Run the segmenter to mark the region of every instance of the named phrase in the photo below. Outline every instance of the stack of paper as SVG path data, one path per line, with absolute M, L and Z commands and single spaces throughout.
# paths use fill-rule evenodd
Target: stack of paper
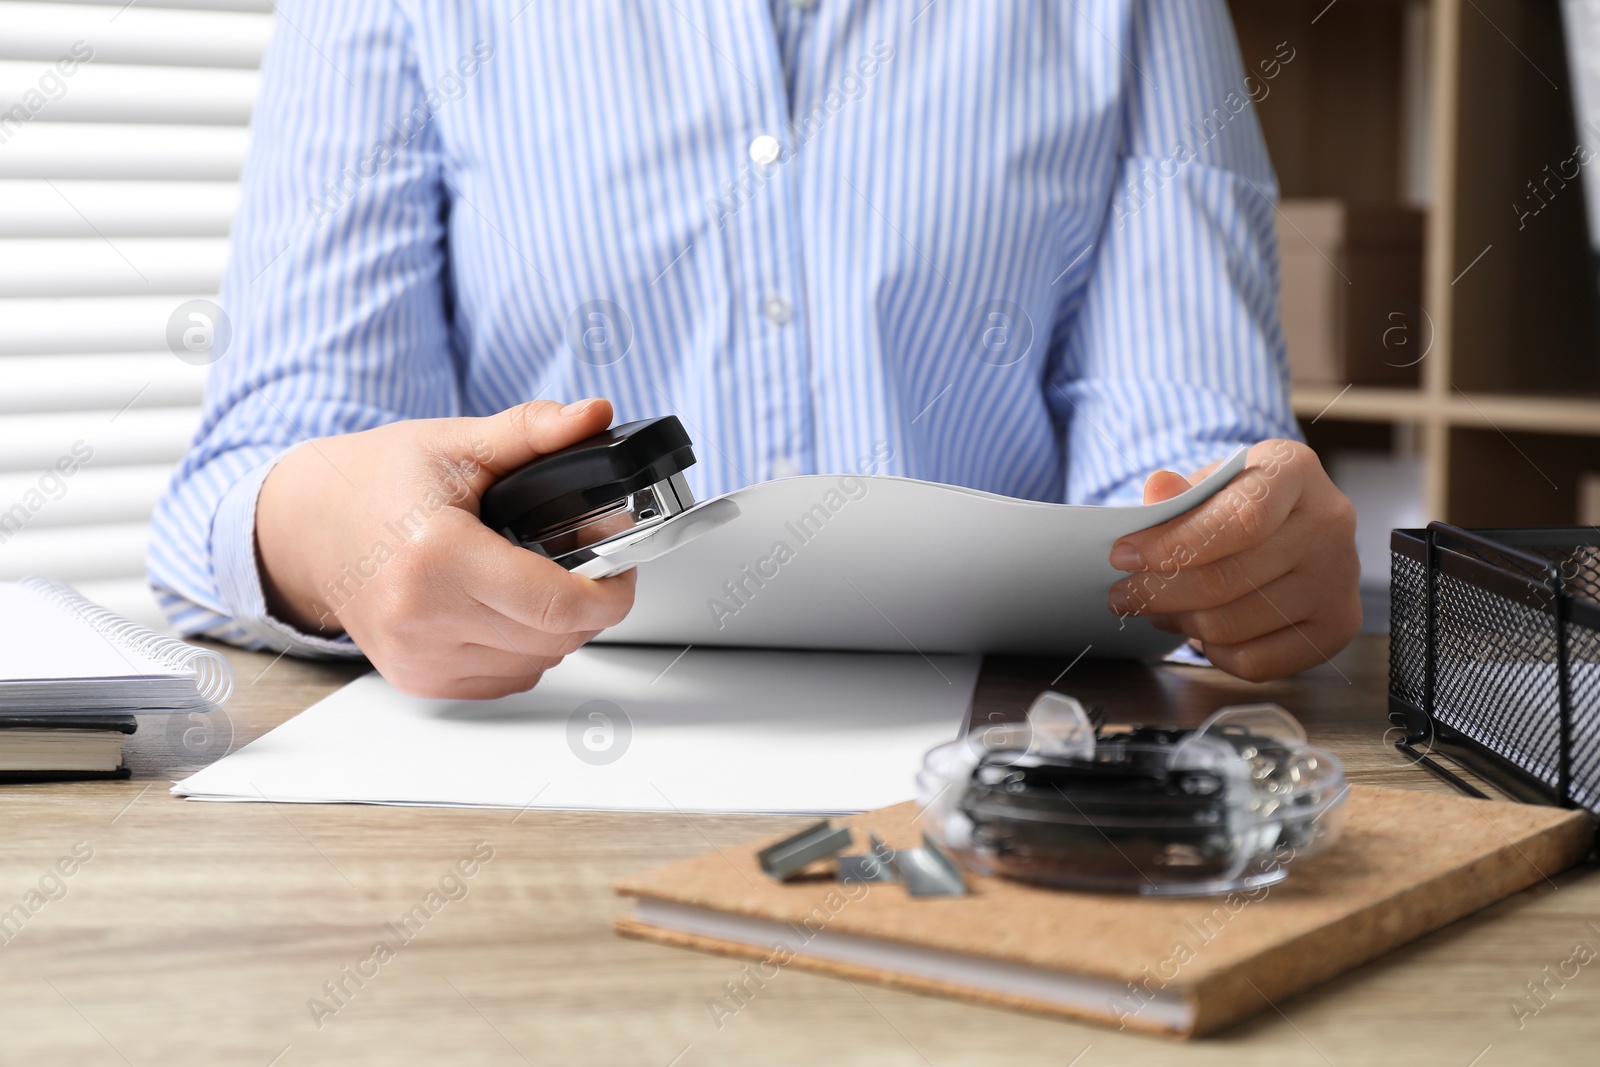
M 870 809 L 908 798 L 924 751 L 957 735 L 969 708 L 979 665 L 976 657 L 611 646 L 588 647 L 570 656 L 528 693 L 489 702 L 424 699 L 403 696 L 376 674 L 367 675 L 251 744 L 173 787 L 176 793 L 201 799 L 388 803 L 584 809 L 835 813 Z

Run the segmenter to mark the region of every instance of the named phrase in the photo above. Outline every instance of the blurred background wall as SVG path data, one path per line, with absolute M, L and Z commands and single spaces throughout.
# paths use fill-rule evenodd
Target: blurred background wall
M 1300 423 L 1340 486 L 1356 501 L 1369 620 L 1386 610 L 1387 530 L 1437 519 L 1476 526 L 1600 523 L 1600 356 L 1594 262 L 1586 224 L 1586 198 L 1600 193 L 1590 156 L 1600 148 L 1600 116 L 1575 105 L 1600 91 L 1600 3 L 1585 0 L 1230 0 L 1247 69 L 1260 83 L 1255 102 L 1282 186 L 1283 307 Z
M 0 2 L 0 581 L 35 572 L 72 580 L 90 597 L 143 621 L 159 617 L 141 579 L 148 518 L 158 493 L 195 428 L 206 368 L 177 359 L 167 340 L 169 321 L 187 299 L 215 295 L 223 266 L 261 55 L 274 27 L 269 0 L 162 0 L 161 4 L 7 2 Z

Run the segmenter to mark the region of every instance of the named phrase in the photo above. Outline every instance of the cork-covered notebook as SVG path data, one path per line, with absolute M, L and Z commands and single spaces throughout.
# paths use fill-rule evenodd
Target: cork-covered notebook
M 633 915 L 616 923 L 621 934 L 757 960 L 745 970 L 752 992 L 786 965 L 1006 1007 L 1049 1013 L 1150 1032 L 1192 1037 L 1214 1032 L 1578 863 L 1593 845 L 1593 826 L 1582 812 L 1355 785 L 1347 798 L 1344 836 L 1328 853 L 1295 868 L 1279 885 L 1214 897 L 1168 899 L 1060 892 L 969 874 L 966 897 L 910 900 L 899 884 L 840 883 L 830 874 L 779 885 L 761 874 L 754 853 L 776 837 L 716 852 L 624 879 L 616 890 L 636 899 Z M 861 852 L 871 829 L 897 849 L 921 843 L 915 806 L 908 803 L 848 818 Z

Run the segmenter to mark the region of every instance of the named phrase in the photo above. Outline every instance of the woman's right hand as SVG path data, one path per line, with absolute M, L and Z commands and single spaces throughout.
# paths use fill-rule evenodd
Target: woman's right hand
M 597 580 L 576 576 L 550 560 L 512 544 L 479 521 L 479 499 L 492 484 L 521 465 L 605 430 L 613 416 L 609 401 L 592 399 L 567 405 L 537 400 L 485 418 L 413 420 L 308 442 L 283 457 L 263 482 L 256 513 L 256 548 L 267 605 L 275 617 L 306 632 L 331 637 L 346 632 L 392 685 L 415 696 L 487 699 L 527 690 L 566 655 L 625 617 L 633 602 L 635 572 Z

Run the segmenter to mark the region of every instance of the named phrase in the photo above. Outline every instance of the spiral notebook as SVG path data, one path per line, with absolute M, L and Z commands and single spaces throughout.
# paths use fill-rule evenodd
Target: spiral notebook
M 58 713 L 107 712 L 131 713 L 208 712 L 220 708 L 232 692 L 232 673 L 227 661 L 217 652 L 192 646 L 135 624 L 91 602 L 66 584 L 33 577 L 0 584 L 0 713 Z

